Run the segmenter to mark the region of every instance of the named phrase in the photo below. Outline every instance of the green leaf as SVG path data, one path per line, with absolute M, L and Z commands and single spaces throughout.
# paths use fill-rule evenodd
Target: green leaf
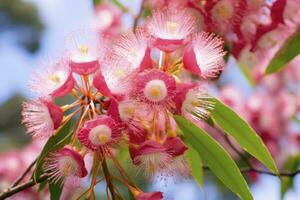
M 236 141 L 242 148 L 261 162 L 274 173 L 278 173 L 275 163 L 270 153 L 266 147 L 262 140 L 254 130 L 250 126 L 250 125 L 237 114 L 227 106 L 217 99 L 215 97 L 215 108 L 211 111 L 211 116 L 221 129 L 225 131 L 229 136 L 233 137 Z
M 57 150 L 61 148 L 66 144 L 69 143 L 72 135 L 72 132 L 69 131 L 72 122 L 70 120 L 68 123 L 53 136 L 49 138 L 43 149 L 38 158 L 36 164 L 36 168 L 33 174 L 34 181 L 35 179 L 36 181 L 43 172 L 43 167 L 44 159 L 48 156 L 49 152 Z
M 102 2 L 102 0 L 93 0 L 94 7 L 95 6 L 96 6 Z
M 298 29 L 293 36 L 290 37 L 276 54 L 273 58 L 270 63 L 266 69 L 265 74 L 267 75 L 276 72 L 280 70 L 284 67 L 294 58 L 298 55 L 300 54 L 300 29 Z
M 63 188 L 62 185 L 58 184 L 49 183 L 49 184 L 50 200 L 60 200 L 60 198 L 62 191 Z
M 47 187 L 48 180 L 46 180 L 40 183 L 38 188 L 38 192 L 40 192 L 45 189 L 46 185 Z
M 185 156 L 189 164 L 191 171 L 191 173 L 195 180 L 198 185 L 202 188 L 203 186 L 204 178 L 202 164 L 202 160 L 199 154 L 192 146 L 188 146 L 188 150 L 186 151 Z
M 292 172 L 291 173 L 297 170 L 297 169 L 300 165 L 300 154 L 289 157 L 288 159 L 284 165 L 284 171 L 288 172 Z M 281 177 L 281 198 L 283 198 L 286 192 L 292 187 L 293 187 L 293 177 L 284 176 L 286 177 Z
M 175 120 L 182 131 L 187 141 L 200 155 L 204 163 L 206 163 L 212 172 L 231 190 L 236 194 L 243 200 L 254 200 L 250 192 L 247 184 L 238 167 L 227 152 L 210 136 L 203 130 L 188 120 L 180 116 L 175 116 Z
M 216 126 L 215 125 L 213 119 L 210 117 L 206 118 L 208 119 L 204 119 L 207 124 L 212 127 Z

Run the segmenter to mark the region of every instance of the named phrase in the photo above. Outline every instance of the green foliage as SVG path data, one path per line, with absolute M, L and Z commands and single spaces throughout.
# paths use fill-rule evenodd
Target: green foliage
M 188 146 L 188 150 L 186 151 L 185 156 L 189 164 L 191 171 L 191 173 L 197 184 L 202 188 L 203 186 L 204 178 L 202 164 L 202 160 L 200 156 L 196 150 L 191 146 Z
M 102 0 L 93 0 L 94 7 L 95 6 L 96 6 L 102 2 Z
M 215 109 L 211 112 L 211 116 L 215 122 L 215 123 L 219 125 L 221 129 L 225 131 L 229 136 L 233 137 L 236 141 L 242 148 L 261 162 L 273 172 L 278 173 L 275 163 L 271 155 L 262 140 L 255 131 L 251 128 L 249 124 L 245 121 L 237 114 L 227 106 L 217 99 L 215 97 Z
M 24 48 L 30 52 L 34 53 L 39 49 L 39 45 L 40 39 L 44 26 L 40 19 L 39 15 L 38 10 L 34 4 L 21 0 L 0 0 L 0 14 L 5 16 L 1 21 L 0 26 L 0 30 L 7 30 L 8 27 L 13 32 L 17 35 L 16 39 L 18 43 L 20 43 Z M 21 34 L 25 32 L 27 34 Z
M 62 191 L 63 188 L 62 185 L 58 184 L 51 183 L 47 184 L 49 185 L 50 199 L 51 200 L 60 200 L 60 198 Z
M 25 100 L 24 97 L 18 94 L 15 94 L 1 105 L 0 108 L 0 114 L 1 112 L 0 119 L 0 151 L 8 151 L 12 148 L 16 147 L 20 148 L 29 142 L 31 138 L 28 134 L 25 134 L 25 128 L 21 123 L 21 115 L 20 115 L 22 108 L 21 104 Z
M 290 61 L 298 55 L 300 54 L 300 29 L 298 29 L 295 34 L 288 39 L 282 47 L 276 54 L 271 61 L 267 68 L 265 72 L 265 74 L 270 74 L 278 71 L 285 67 Z
M 48 140 L 38 158 L 36 164 L 36 168 L 33 174 L 33 178 L 36 180 L 38 179 L 43 172 L 43 166 L 44 160 L 49 154 L 49 153 L 59 149 L 63 147 L 64 145 L 69 143 L 72 135 L 72 132 L 69 131 L 72 123 L 70 120 L 69 122 L 53 136 Z
M 296 171 L 300 165 L 300 154 L 292 156 L 286 161 L 286 163 L 284 165 L 284 169 L 286 172 L 290 172 L 292 173 Z M 281 198 L 283 198 L 286 192 L 292 187 L 293 187 L 293 177 L 284 176 L 286 177 L 281 177 Z
M 248 186 L 237 165 L 230 156 L 210 135 L 200 128 L 188 120 L 180 116 L 175 116 L 175 119 L 178 125 L 184 134 L 186 140 L 200 155 L 204 163 L 210 168 L 211 172 L 215 174 L 228 188 L 236 194 L 243 200 L 252 200 L 253 198 L 249 190 Z

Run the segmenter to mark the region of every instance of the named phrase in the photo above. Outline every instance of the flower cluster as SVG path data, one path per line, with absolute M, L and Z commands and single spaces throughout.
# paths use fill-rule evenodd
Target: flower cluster
M 217 33 L 223 36 L 229 49 L 231 54 L 238 60 L 249 60 L 249 56 L 245 59 L 245 55 L 252 54 L 258 55 L 259 58 L 258 61 L 262 65 L 266 66 L 274 54 L 286 39 L 292 32 L 296 31 L 300 24 L 300 2 L 293 0 L 276 0 L 272 1 L 264 0 L 213 0 L 209 1 L 185 0 L 180 1 L 172 0 L 157 0 L 155 1 L 147 1 L 146 5 L 150 7 L 163 7 L 167 5 L 175 8 L 179 6 L 183 6 L 192 14 L 197 17 L 197 25 L 200 30 Z M 253 63 L 246 63 L 245 66 L 252 68 Z M 267 57 L 264 63 L 259 61 L 263 57 Z
M 91 152 L 94 156 L 93 173 L 97 173 L 97 161 L 100 162 L 107 179 L 108 185 L 111 178 L 107 169 L 105 160 L 110 157 L 120 167 L 113 150 L 118 148 L 118 144 L 124 140 L 128 143 L 129 150 L 133 163 L 150 175 L 160 172 L 168 174 L 186 176 L 189 171 L 182 154 L 188 149 L 180 137 L 174 115 L 181 115 L 194 120 L 206 119 L 214 105 L 204 88 L 203 82 L 218 77 L 222 71 L 224 63 L 223 41 L 215 35 L 207 32 L 198 32 L 196 17 L 185 8 L 171 9 L 165 7 L 154 11 L 152 17 L 147 19 L 144 26 L 138 28 L 133 32 L 127 32 L 111 40 L 104 35 L 92 30 L 79 31 L 70 35 L 66 42 L 65 52 L 60 58 L 53 60 L 47 60 L 42 67 L 33 72 L 30 81 L 30 88 L 39 95 L 38 99 L 24 103 L 23 112 L 23 121 L 31 135 L 36 138 L 49 138 L 60 134 L 59 130 L 71 120 L 77 120 L 73 129 L 71 142 L 61 149 L 51 153 L 45 160 L 44 169 L 49 175 L 49 179 L 54 182 L 76 183 L 88 174 L 85 166 L 84 157 Z M 137 199 L 162 199 L 162 193 L 144 193 L 129 181 L 127 185 Z M 68 105 L 57 105 L 55 100 L 70 94 L 77 100 Z M 93 178 L 90 191 L 91 193 L 95 184 L 95 174 L 92 174 Z

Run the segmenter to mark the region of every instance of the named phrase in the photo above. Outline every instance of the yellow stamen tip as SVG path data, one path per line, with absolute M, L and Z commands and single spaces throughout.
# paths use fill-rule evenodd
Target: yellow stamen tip
M 179 28 L 179 24 L 175 22 L 169 22 L 169 21 L 166 23 L 168 31 L 171 31 L 169 32 L 173 33 L 177 32 Z
M 80 45 L 78 48 L 79 53 L 83 55 L 87 54 L 89 50 L 89 48 L 85 45 Z
M 156 97 L 158 97 L 160 95 L 160 91 L 161 92 L 159 87 L 153 86 L 150 91 L 151 95 L 151 96 Z
M 120 78 L 122 78 L 126 77 L 126 73 L 122 70 L 117 70 L 115 73 L 116 76 Z
M 55 83 L 59 83 L 60 81 L 60 77 L 58 75 L 54 74 L 55 75 L 51 75 L 49 76 L 49 80 Z
M 98 138 L 99 140 L 100 141 L 104 143 L 108 142 L 109 138 L 108 136 L 103 134 L 99 134 Z

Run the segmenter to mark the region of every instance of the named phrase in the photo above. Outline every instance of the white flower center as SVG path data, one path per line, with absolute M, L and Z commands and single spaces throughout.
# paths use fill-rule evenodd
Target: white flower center
M 95 145 L 103 145 L 107 143 L 111 140 L 111 136 L 112 132 L 111 128 L 105 125 L 99 125 L 95 127 L 90 131 L 89 138 L 89 140 Z
M 121 79 L 126 77 L 127 75 L 124 70 L 119 69 L 121 70 L 117 70 L 115 71 L 115 75 L 117 78 L 121 78 Z
M 50 84 L 55 87 L 59 87 L 63 82 L 64 81 L 66 80 L 66 74 L 62 71 L 57 71 L 56 73 L 52 74 L 49 75 L 48 78 Z
M 154 102 L 158 102 L 164 99 L 167 95 L 167 88 L 165 82 L 161 80 L 150 80 L 146 85 L 144 89 L 144 94 L 147 99 Z
M 93 54 L 96 54 L 94 53 L 93 52 L 88 45 L 82 44 L 78 46 L 77 49 L 72 56 L 71 60 L 76 63 L 87 62 L 89 62 L 97 60 L 97 56 Z
M 174 34 L 178 33 L 179 29 L 179 24 L 175 22 L 167 21 L 166 23 L 167 29 L 169 33 Z

